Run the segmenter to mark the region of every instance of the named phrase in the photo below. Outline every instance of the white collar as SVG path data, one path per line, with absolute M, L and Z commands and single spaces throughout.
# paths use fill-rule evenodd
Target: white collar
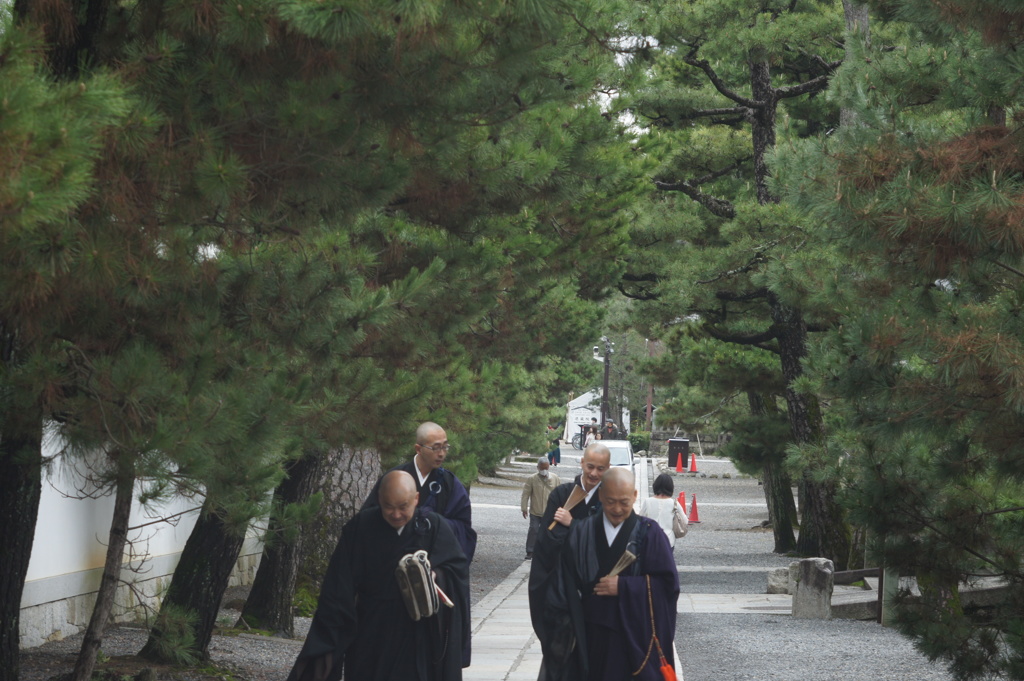
M 586 496 L 584 502 L 585 503 L 589 504 L 593 496 L 600 486 L 601 481 L 590 490 L 586 492 Z M 581 477 L 581 488 L 583 483 Z
M 619 524 L 618 526 L 613 526 L 607 517 L 607 515 L 602 512 L 603 525 L 608 545 L 611 546 L 625 522 Z
M 429 477 L 430 473 L 425 476 L 421 473 L 418 462 L 414 456 L 413 464 L 415 472 L 419 482 L 419 487 L 422 488 L 426 483 L 427 478 Z

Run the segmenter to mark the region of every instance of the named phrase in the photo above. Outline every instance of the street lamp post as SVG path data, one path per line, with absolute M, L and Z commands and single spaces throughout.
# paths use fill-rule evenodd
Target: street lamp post
M 601 405 L 601 424 L 602 428 L 611 415 L 608 399 L 611 356 L 614 345 L 607 336 L 602 336 L 601 340 L 604 344 L 604 350 L 603 361 L 599 353 L 599 346 L 594 346 L 594 359 L 604 363 L 604 370 L 603 391 Z
M 653 400 L 654 388 L 652 380 L 648 380 L 648 385 L 646 411 L 646 432 L 652 432 Z M 645 342 L 648 353 L 648 357 L 652 357 L 653 349 L 648 338 Z

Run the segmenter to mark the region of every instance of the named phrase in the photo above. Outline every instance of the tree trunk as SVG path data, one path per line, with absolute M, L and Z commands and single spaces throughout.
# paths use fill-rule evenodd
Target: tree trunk
M 267 534 L 268 538 L 256 576 L 240 617 L 248 624 L 259 628 L 275 630 L 288 638 L 294 638 L 293 599 L 302 556 L 303 528 L 298 532 L 288 532 L 276 515 L 271 519 Z M 323 471 L 324 453 L 311 450 L 304 456 L 290 463 L 287 468 L 287 476 L 280 484 L 275 493 L 277 507 L 307 502 L 320 482 Z M 286 533 L 294 535 L 294 539 L 286 538 Z
M 797 544 L 794 529 L 797 518 L 796 505 L 792 490 L 792 480 L 779 461 L 766 461 L 762 470 L 763 487 L 774 536 L 774 552 L 783 554 L 796 550 Z
M 986 117 L 991 125 L 1005 127 L 1007 119 L 1005 107 L 993 104 L 986 109 Z
M 796 537 L 794 530 L 797 520 L 796 506 L 792 491 L 792 482 L 781 461 L 772 456 L 766 456 L 762 466 L 762 484 L 775 541 L 774 553 L 786 553 L 796 549 Z M 752 414 L 760 416 L 778 412 L 772 400 L 766 400 L 762 394 L 751 391 L 747 393 L 749 407 Z
M 96 603 L 92 613 L 72 676 L 70 681 L 87 681 L 91 678 L 106 626 L 113 607 L 127 541 L 135 479 L 134 461 L 131 456 L 123 452 L 117 452 L 115 456 L 117 468 L 115 491 L 115 501 L 103 573 Z
M 867 48 L 870 44 L 870 33 L 869 14 L 867 5 L 853 0 L 843 0 L 844 13 L 846 30 L 845 41 L 844 60 L 848 61 L 852 59 L 852 47 L 855 41 L 862 41 Z M 840 126 L 845 128 L 859 124 L 859 118 L 856 110 L 843 106 L 840 110 Z
M 766 158 L 767 152 L 774 148 L 776 140 L 775 122 L 778 102 L 777 95 L 771 83 L 770 64 L 765 61 L 752 61 L 750 65 L 752 92 L 753 99 L 763 104 L 752 111 L 752 121 L 753 164 L 755 177 L 755 185 L 759 204 L 778 203 L 778 198 L 770 193 L 768 187 L 769 173 Z
M 19 670 L 20 607 L 24 584 L 33 544 L 41 491 L 42 443 L 42 412 L 36 405 L 14 404 L 4 404 L 4 426 L 0 436 L 0 544 L 3 548 L 0 552 L 0 681 L 18 681 Z M 2 365 L 9 366 L 5 355 Z
M 171 605 L 195 617 L 191 627 L 194 638 L 190 645 L 191 653 L 201 660 L 208 659 L 208 649 L 222 598 L 244 542 L 244 534 L 229 531 L 218 512 L 205 505 L 186 544 L 172 578 L 168 592 L 161 605 L 161 610 Z M 168 652 L 176 646 L 173 633 L 161 629 L 159 622 L 151 630 L 149 639 L 138 655 L 162 663 L 172 663 L 177 660 Z
M 314 593 L 318 593 L 329 561 L 334 551 L 344 525 L 360 508 L 382 473 L 379 453 L 374 449 L 363 449 L 344 447 L 326 451 L 321 478 L 315 491 L 323 494 L 323 502 L 311 527 L 304 531 L 300 569 L 298 583 L 309 588 Z
M 822 442 L 822 417 L 816 396 L 797 392 L 793 387 L 795 381 L 802 373 L 801 361 L 806 353 L 806 325 L 799 310 L 772 299 L 772 318 L 778 330 L 778 340 L 783 373 L 786 384 L 786 396 L 788 415 L 794 440 L 802 444 L 818 444 Z M 835 484 L 814 480 L 813 470 L 805 470 L 800 485 L 801 507 L 801 523 L 797 549 L 802 555 L 828 558 L 834 562 L 837 570 L 845 570 L 849 553 L 849 532 L 843 510 L 835 500 Z

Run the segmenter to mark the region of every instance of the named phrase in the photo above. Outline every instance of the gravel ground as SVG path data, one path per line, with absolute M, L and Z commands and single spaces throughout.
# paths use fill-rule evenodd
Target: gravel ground
M 835 681 L 948 681 L 953 678 L 942 667 L 928 663 L 900 634 L 870 622 L 802 620 L 780 615 L 738 614 L 680 614 L 676 638 L 685 681 L 794 680 Z M 673 474 L 676 492 L 686 490 L 688 506 L 696 493 L 701 523 L 692 526 L 687 536 L 676 543 L 676 560 L 684 568 L 679 577 L 683 593 L 764 593 L 767 569 L 787 566 L 792 558 L 772 554 L 773 536 L 760 525 L 767 518 L 758 481 L 737 475 L 728 462 L 699 461 L 699 474 Z M 524 560 L 527 523 L 519 512 L 520 485 L 485 479 L 471 488 L 475 526 L 480 540 L 471 572 L 471 595 L 474 605 Z M 244 635 L 215 636 L 210 649 L 212 661 L 234 672 L 234 678 L 249 681 L 282 681 L 289 670 L 302 641 Z M 78 636 L 23 652 L 20 681 L 45 681 L 58 673 L 70 671 L 82 637 Z M 142 646 L 147 632 L 131 626 L 112 627 L 103 641 L 103 653 L 112 657 L 135 654 Z M 578 452 L 563 448 L 562 465 L 553 470 L 567 482 L 577 470 Z M 224 679 L 224 675 L 164 671 L 158 678 L 194 681 Z M 758 571 L 728 572 L 715 567 L 754 566 Z M 237 610 L 222 610 L 221 621 L 227 624 L 237 618 Z M 245 596 L 242 588 L 228 593 L 225 604 Z M 299 636 L 304 636 L 309 620 L 297 620 Z
M 904 636 L 873 622 L 796 619 L 786 615 L 681 613 L 677 619 L 677 643 L 685 681 L 793 680 L 836 681 L 949 681 L 953 678 L 942 666 L 929 663 Z M 676 541 L 676 562 L 684 568 L 680 575 L 681 591 L 688 593 L 765 593 L 766 573 L 714 571 L 715 566 L 786 567 L 794 559 L 772 553 L 774 539 L 771 531 L 760 526 L 767 518 L 762 489 L 754 479 L 738 476 L 727 461 L 702 461 L 697 474 L 673 474 L 676 493 L 685 489 L 689 505 L 695 493 L 701 524 L 693 525 L 685 538 Z M 702 571 L 686 571 L 685 566 L 700 566 Z

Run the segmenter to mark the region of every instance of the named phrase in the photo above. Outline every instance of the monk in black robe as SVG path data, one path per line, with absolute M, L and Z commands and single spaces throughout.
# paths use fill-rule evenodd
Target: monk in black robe
M 287 681 L 337 681 L 342 678 L 353 681 L 460 681 L 463 673 L 459 642 L 469 627 L 468 561 L 446 522 L 434 512 L 423 513 L 417 506 L 418 496 L 414 480 L 408 473 L 397 471 L 387 474 L 380 483 L 379 505 L 362 510 L 346 524 L 327 570 L 311 629 Z M 437 584 L 456 605 L 454 609 L 443 606 L 437 614 L 413 622 L 404 605 L 395 573 L 400 557 L 421 549 L 427 551 Z
M 473 528 L 470 498 L 467 489 L 454 474 L 442 467 L 450 448 L 445 430 L 436 423 L 426 422 L 417 427 L 415 449 L 416 453 L 413 459 L 392 469 L 408 472 L 415 481 L 421 512 L 434 511 L 442 517 L 454 534 L 469 562 L 473 560 L 478 536 Z M 471 665 L 471 645 L 470 632 L 468 627 L 464 630 L 461 642 L 463 668 Z M 378 506 L 380 480 L 363 504 L 363 509 Z
M 598 441 L 587 447 L 581 460 L 581 474 L 572 482 L 557 486 L 550 494 L 533 553 L 529 583 L 529 600 L 531 621 L 546 657 L 548 636 L 545 627 L 543 616 L 549 591 L 553 586 L 557 577 L 561 551 L 573 524 L 588 517 L 601 514 L 601 502 L 597 492 L 603 476 L 610 466 L 610 451 Z M 587 497 L 570 510 L 563 508 L 576 486 L 587 492 Z M 544 666 L 542 665 L 540 680 L 546 679 Z M 555 526 L 550 530 L 553 521 Z
M 432 422 L 425 422 L 418 427 L 416 434 L 415 455 L 413 459 L 392 469 L 406 471 L 414 478 L 419 496 L 419 507 L 425 511 L 433 511 L 445 518 L 460 544 L 468 560 L 472 563 L 478 537 L 472 526 L 471 504 L 468 492 L 465 487 L 452 472 L 445 469 L 443 465 L 450 447 L 446 433 L 442 427 Z M 376 506 L 380 482 L 378 482 L 362 506 Z
M 633 474 L 626 468 L 614 468 L 604 476 L 600 491 L 603 512 L 575 524 L 563 547 L 557 583 L 549 592 L 544 618 L 549 638 L 544 660 L 545 678 L 563 681 L 663 681 L 661 666 L 674 667 L 673 644 L 679 586 L 673 551 L 656 521 L 634 514 L 633 509 L 637 494 Z M 618 576 L 608 576 L 627 550 L 638 558 Z

